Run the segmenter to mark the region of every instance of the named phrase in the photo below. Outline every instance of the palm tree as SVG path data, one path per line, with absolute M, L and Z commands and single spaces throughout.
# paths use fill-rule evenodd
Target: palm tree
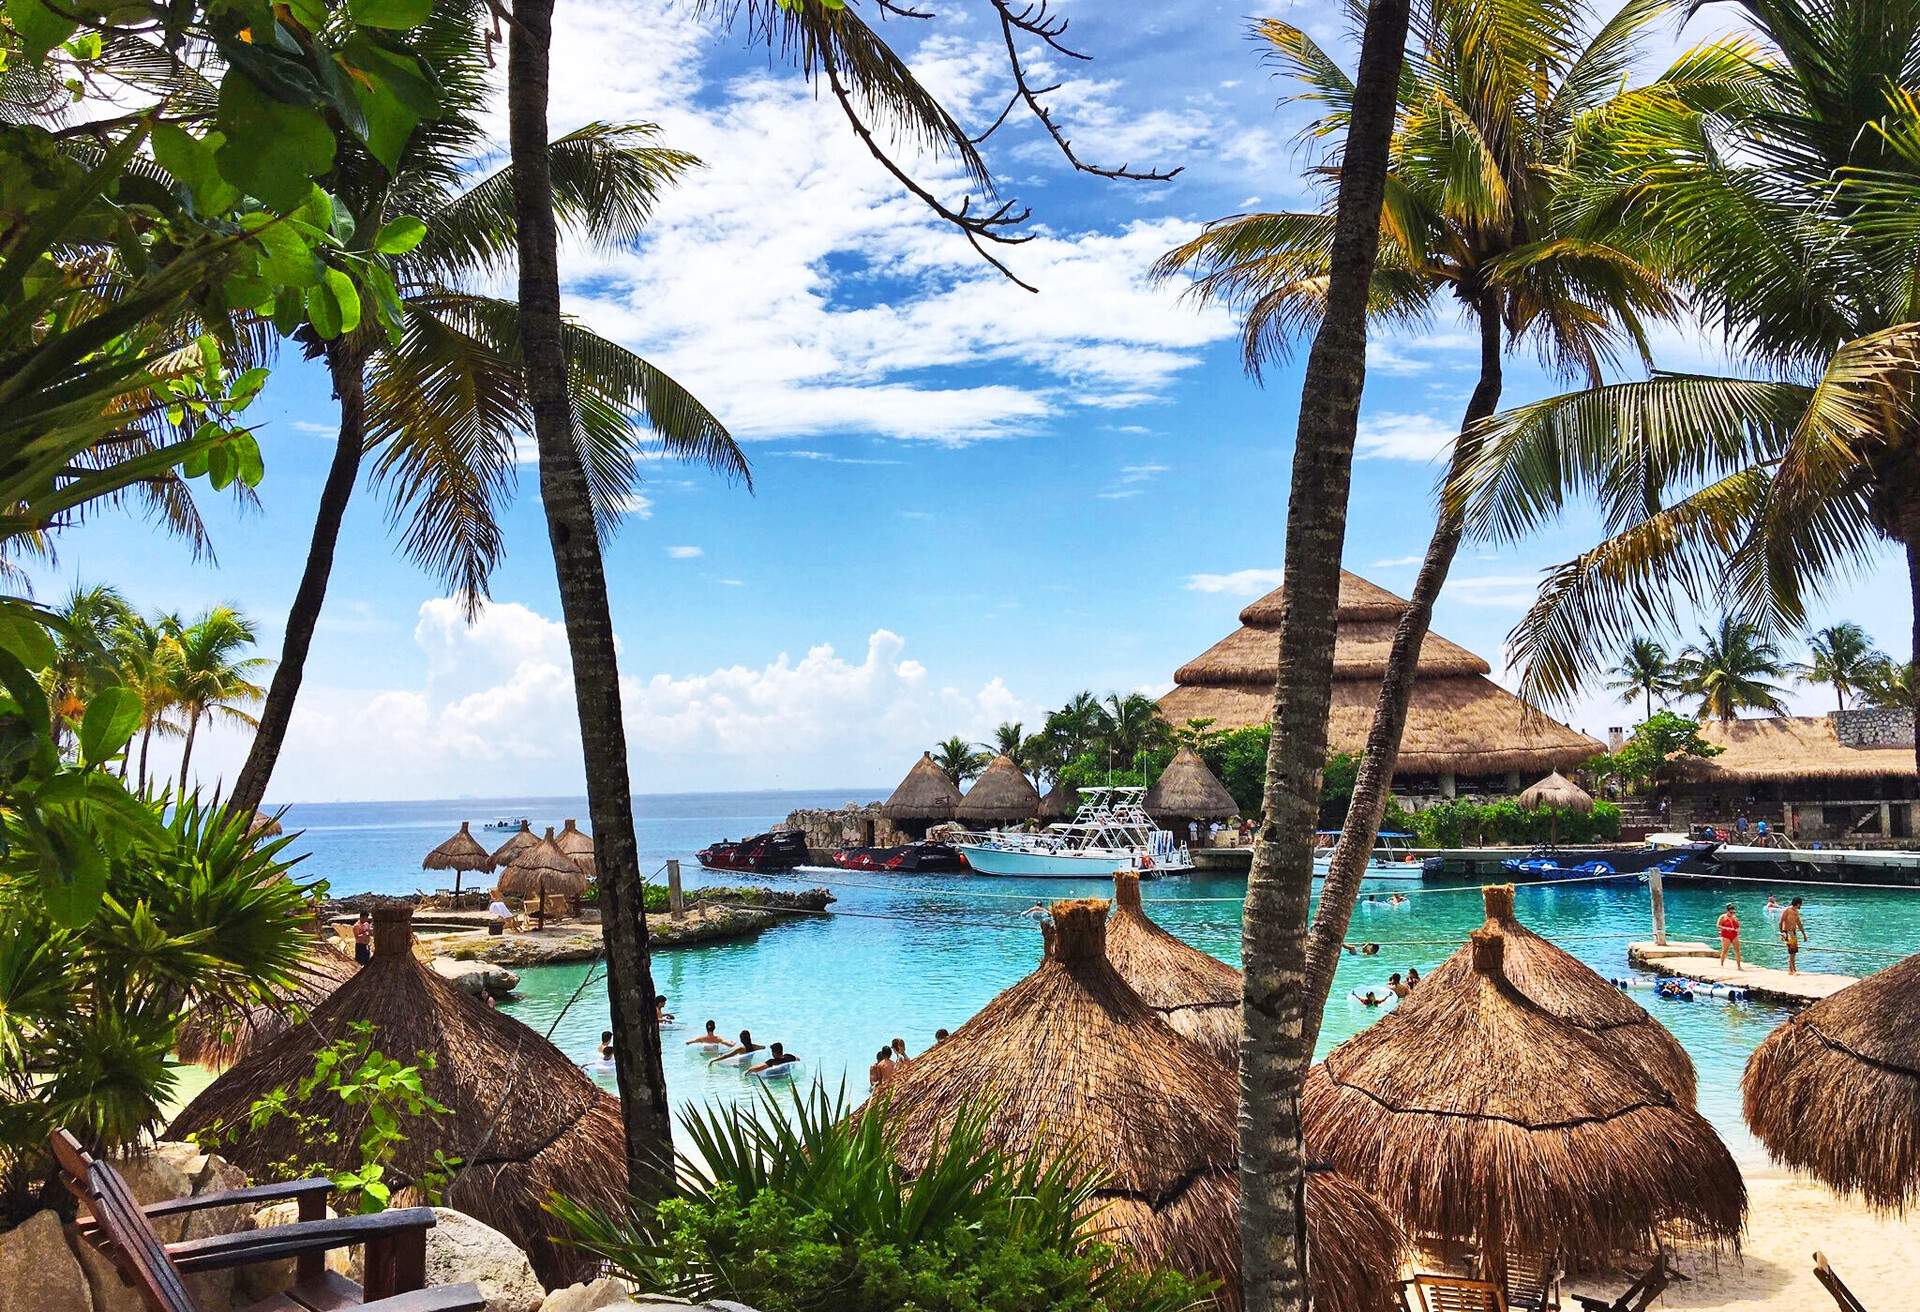
M 1858 624 L 1843 622 L 1818 631 L 1809 638 L 1811 661 L 1793 666 L 1792 671 L 1802 683 L 1831 685 L 1835 691 L 1838 710 L 1845 711 L 1848 694 L 1860 691 L 1876 668 L 1887 663 L 1887 658 L 1872 646 L 1870 638 Z
M 1565 188 L 1586 125 L 1616 95 L 1650 22 L 1672 7 L 1671 0 L 1633 0 L 1608 22 L 1589 32 L 1583 8 L 1542 3 L 1487 5 L 1456 0 L 1431 6 L 1402 77 L 1370 311 L 1377 322 L 1415 322 L 1448 305 L 1466 318 L 1479 340 L 1479 374 L 1451 451 L 1453 475 L 1475 452 L 1474 427 L 1498 409 L 1507 351 L 1531 349 L 1557 371 L 1595 383 L 1625 348 L 1645 359 L 1643 319 L 1672 313 L 1675 300 L 1642 251 L 1577 206 Z M 1242 353 L 1252 372 L 1290 350 L 1293 336 L 1325 311 L 1333 213 L 1320 211 L 1242 215 L 1221 220 L 1159 261 L 1159 276 L 1197 270 L 1193 294 L 1243 312 Z M 1408 607 L 1398 622 L 1343 828 L 1312 931 L 1312 994 L 1324 1004 L 1389 793 L 1431 614 L 1462 540 L 1459 509 L 1442 504 Z M 1308 134 L 1334 138 L 1350 117 L 1354 83 L 1300 28 L 1268 18 L 1252 28 L 1277 64 L 1304 85 L 1300 97 L 1325 107 Z M 1341 178 L 1337 157 L 1316 170 L 1331 183 Z
M 176 616 L 164 615 L 152 620 L 132 612 L 126 617 L 116 643 L 121 683 L 139 695 L 141 705 L 139 762 L 136 781 L 137 792 L 145 794 L 148 780 L 148 752 L 154 735 L 175 736 L 183 732 L 166 717 L 176 707 L 180 682 L 181 645 L 175 636 L 185 627 Z M 124 779 L 130 752 L 123 755 L 121 775 Z
M 1740 616 L 1774 632 L 1802 626 L 1809 597 L 1841 582 L 1891 542 L 1905 551 L 1916 608 L 1912 650 L 1920 653 L 1920 455 L 1912 397 L 1920 360 L 1920 106 L 1908 88 L 1920 53 L 1920 9 L 1873 0 L 1742 0 L 1758 40 L 1733 36 L 1692 51 L 1680 61 L 1721 71 L 1684 92 L 1633 97 L 1595 131 L 1581 165 L 1588 205 L 1651 233 L 1696 308 L 1747 361 L 1743 375 L 1669 374 L 1551 398 L 1494 417 L 1471 466 L 1451 490 L 1479 536 L 1511 541 L 1552 517 L 1572 498 L 1594 497 L 1609 536 L 1553 570 L 1511 640 L 1525 691 L 1538 700 L 1570 699 L 1599 654 L 1637 630 L 1671 625 L 1677 598 L 1720 594 Z
M 1681 689 L 1681 682 L 1664 646 L 1652 638 L 1636 635 L 1622 651 L 1619 664 L 1610 670 L 1609 690 L 1621 692 L 1623 701 L 1630 704 L 1635 695 L 1645 695 L 1645 718 L 1652 718 L 1654 700 L 1656 696 L 1664 703 L 1669 696 Z
M 1683 692 L 1702 697 L 1697 717 L 1731 722 L 1744 710 L 1760 710 L 1776 716 L 1787 713 L 1778 687 L 1766 680 L 1780 676 L 1785 669 L 1776 645 L 1753 623 L 1730 616 L 1722 618 L 1714 629 L 1701 628 L 1699 641 L 1684 647 L 1675 666 Z
M 991 763 L 991 757 L 956 735 L 936 745 L 932 753 L 933 761 L 956 787 L 977 776 Z
M 1170 742 L 1172 731 L 1160 714 L 1157 702 L 1141 693 L 1130 693 L 1123 696 L 1117 693 L 1108 695 L 1099 706 L 1094 726 L 1093 751 L 1104 754 L 1110 765 L 1129 770 L 1136 766 L 1142 753 L 1156 749 Z
M 1859 689 L 1861 697 L 1867 706 L 1875 708 L 1901 708 L 1913 710 L 1920 706 L 1920 667 L 1913 663 L 1894 662 L 1883 657 L 1880 662 L 1870 667 Z
M 41 677 L 54 719 L 57 742 L 76 724 L 93 692 L 117 679 L 119 632 L 132 610 L 121 593 L 109 585 L 75 586 L 55 612 L 62 622 L 55 632 L 55 659 Z
M 994 731 L 992 744 L 981 744 L 996 754 L 1005 755 L 1024 773 L 1031 773 L 1035 763 L 1031 758 L 1033 750 L 1037 745 L 1037 739 L 1024 735 L 1024 725 L 1019 722 L 1002 722 Z
M 241 708 L 261 701 L 265 691 L 249 678 L 270 663 L 264 658 L 243 655 L 255 645 L 256 633 L 250 621 L 238 609 L 215 605 L 188 624 L 168 634 L 178 651 L 170 668 L 174 683 L 172 699 L 186 720 L 179 783 L 180 796 L 186 795 L 191 757 L 201 719 L 214 716 L 249 727 L 258 725 L 255 717 Z
M 392 174 L 361 150 L 343 149 L 331 188 L 353 214 L 356 231 L 372 235 L 400 215 L 424 221 L 425 236 L 392 260 L 405 333 L 395 342 L 368 313 L 359 328 L 320 345 L 340 411 L 339 434 L 261 724 L 228 805 L 248 812 L 260 806 L 281 751 L 326 593 L 345 513 L 367 453 L 407 554 L 477 608 L 505 545 L 496 517 L 513 492 L 519 442 L 531 428 L 530 391 L 521 368 L 517 305 L 466 289 L 477 280 L 505 275 L 515 260 L 512 165 L 473 181 L 471 162 L 492 147 L 481 119 L 491 89 L 480 5 L 457 0 L 405 38 L 442 83 L 440 113 L 415 129 Z M 576 421 L 573 440 L 587 469 L 595 532 L 603 536 L 618 526 L 622 502 L 638 479 L 635 415 L 644 417 L 665 452 L 747 478 L 746 460 L 720 422 L 692 395 L 640 357 L 572 322 L 563 324 L 560 379 Z M 638 238 L 658 194 L 698 161 L 660 144 L 654 126 L 591 124 L 552 142 L 546 153 L 560 223 L 590 240 L 623 245 Z

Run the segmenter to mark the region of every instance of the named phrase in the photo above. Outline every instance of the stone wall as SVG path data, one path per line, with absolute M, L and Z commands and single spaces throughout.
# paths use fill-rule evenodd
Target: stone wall
M 850 802 L 838 808 L 797 810 L 789 814 L 783 827 L 803 831 L 808 848 L 828 852 L 840 847 L 874 845 L 887 846 L 908 842 L 909 838 L 881 813 L 881 804 L 877 802 L 862 804 Z
M 1913 747 L 1915 738 L 1915 717 L 1911 708 L 1855 708 L 1828 713 L 1840 743 L 1849 748 Z

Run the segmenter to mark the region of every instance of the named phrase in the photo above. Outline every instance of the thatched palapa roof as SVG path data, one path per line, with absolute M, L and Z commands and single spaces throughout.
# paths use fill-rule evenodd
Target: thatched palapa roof
M 280 993 L 270 1002 L 258 1002 L 237 1008 L 209 1002 L 196 1007 L 182 1020 L 175 1047 L 181 1059 L 219 1071 L 242 1061 L 288 1030 L 297 1013 L 310 1013 L 359 971 L 356 962 L 318 937 L 312 948 L 294 969 L 294 988 Z
M 422 869 L 466 872 L 492 869 L 493 858 L 470 833 L 470 822 L 463 821 L 458 832 L 428 853 L 422 862 Z
M 596 876 L 594 841 L 591 836 L 578 829 L 575 818 L 567 818 L 562 831 L 553 839 L 557 848 L 575 864 L 590 881 Z
M 1348 1175 L 1367 1182 L 1410 1232 L 1473 1243 L 1499 1270 L 1507 1254 L 1565 1249 L 1571 1256 L 1597 1256 L 1649 1247 L 1663 1227 L 1681 1225 L 1704 1239 L 1737 1246 L 1747 1198 L 1739 1169 L 1710 1124 L 1591 1032 L 1568 1023 L 1526 998 L 1504 975 L 1505 936 L 1483 928 L 1472 935 L 1470 972 L 1451 981 L 1429 976 L 1400 1007 L 1336 1049 L 1309 1073 L 1301 1107 L 1310 1145 Z
M 1595 802 L 1591 795 L 1556 770 L 1520 793 L 1516 800 L 1518 805 L 1530 809 L 1543 809 L 1549 807 L 1582 812 L 1591 812 Z
M 1154 1012 L 1172 1028 L 1231 1067 L 1238 1067 L 1243 985 L 1241 971 L 1179 939 L 1145 915 L 1137 871 L 1115 871 L 1113 908 L 1106 931 L 1107 954 L 1115 969 Z
M 577 896 L 586 890 L 589 881 L 577 864 L 566 856 L 556 844 L 554 830 L 549 825 L 544 836 L 513 854 L 496 881 L 497 894 L 522 896 L 555 894 Z
M 1078 789 L 1064 782 L 1058 782 L 1042 797 L 1037 813 L 1039 819 L 1050 822 L 1070 819 L 1077 813 L 1079 805 Z
M 1810 1006 L 1777 1028 L 1751 1055 L 1742 1082 L 1747 1123 L 1778 1161 L 1810 1172 L 1842 1193 L 1862 1196 L 1877 1209 L 1904 1210 L 1920 1200 L 1920 954 L 1875 973 Z
M 539 838 L 531 832 L 530 823 L 522 819 L 519 828 L 510 837 L 491 853 L 492 868 L 503 869 L 519 851 L 538 842 Z
M 913 766 L 881 808 L 883 815 L 897 821 L 943 821 L 952 819 L 962 799 L 960 791 L 932 759 L 931 754 L 924 752 L 922 756 Z
M 1504 978 L 1526 999 L 1566 1023 L 1588 1031 L 1636 1063 L 1683 1106 L 1695 1106 L 1697 1074 L 1687 1051 L 1669 1030 L 1623 992 L 1571 954 L 1525 927 L 1515 916 L 1515 886 L 1506 883 L 1482 888 L 1486 916 L 1483 928 L 1504 936 Z M 1419 989 L 1459 987 L 1473 975 L 1472 946 L 1469 942 L 1438 966 L 1423 981 Z
M 1677 757 L 1674 767 L 1687 778 L 1705 783 L 1792 782 L 1814 779 L 1861 779 L 1885 777 L 1912 777 L 1916 771 L 1912 746 L 1851 747 L 1840 742 L 1832 717 L 1825 716 L 1779 717 L 1702 722 L 1700 737 L 1724 750 L 1711 758 Z
M 1086 899 L 1054 903 L 1051 947 L 1033 973 L 1003 992 L 963 1026 L 900 1073 L 867 1108 L 886 1116 L 907 1170 L 916 1170 L 966 1106 L 992 1105 L 989 1133 L 995 1146 L 1021 1154 L 1035 1147 L 1074 1149 L 1107 1179 L 1095 1225 L 1107 1229 L 1120 1257 L 1223 1281 L 1218 1301 L 1229 1308 L 1239 1304 L 1236 1079 L 1232 1071 L 1165 1025 L 1118 974 L 1105 953 L 1107 902 Z M 1391 1304 L 1400 1241 L 1389 1220 L 1357 1187 L 1327 1172 L 1309 1177 L 1308 1202 L 1315 1304 L 1332 1312 L 1384 1312 Z
M 1397 769 L 1397 774 L 1535 772 L 1572 767 L 1605 750 L 1603 744 L 1549 718 L 1491 681 L 1486 661 L 1431 631 L 1423 645 Z M 1285 590 L 1278 589 L 1243 609 L 1240 628 L 1174 673 L 1176 687 L 1159 700 L 1163 716 L 1171 722 L 1210 717 L 1223 729 L 1268 722 L 1278 664 L 1279 618 Z M 1328 729 L 1331 751 L 1358 754 L 1363 750 L 1398 619 L 1409 603 L 1376 585 L 1343 570 L 1340 587 L 1333 690 Z
M 250 835 L 273 837 L 281 834 L 283 829 L 277 814 L 270 814 L 264 811 L 256 810 L 249 822 L 248 831 Z
M 625 1199 L 624 1136 L 617 1103 L 537 1031 L 467 995 L 421 963 L 410 950 L 412 908 L 403 903 L 375 907 L 373 959 L 313 1012 L 309 1022 L 291 1029 L 226 1072 L 188 1105 L 169 1127 L 172 1138 L 238 1125 L 242 1132 L 218 1150 L 259 1177 L 279 1160 L 313 1161 L 337 1170 L 359 1165 L 354 1143 L 365 1111 L 324 1090 L 292 1105 L 303 1116 L 318 1116 L 328 1131 L 304 1141 L 287 1116 L 248 1129 L 252 1102 L 277 1089 L 292 1091 L 313 1071 L 317 1051 L 351 1035 L 354 1022 L 369 1022 L 378 1051 L 411 1064 L 422 1051 L 434 1060 L 420 1069 L 424 1092 L 450 1109 L 449 1115 L 411 1120 L 386 1179 L 404 1186 L 433 1165 L 436 1149 L 465 1161 L 446 1191 L 444 1203 L 499 1229 L 527 1251 L 539 1277 L 550 1288 L 590 1278 L 593 1261 L 549 1238 L 557 1226 L 541 1208 L 551 1191 L 594 1206 L 618 1208 Z
M 1148 813 L 1159 819 L 1174 818 L 1204 820 L 1223 820 L 1239 815 L 1238 803 L 1200 756 L 1190 747 L 1182 746 L 1144 796 L 1143 804 Z
M 1001 824 L 1023 821 L 1037 816 L 1041 799 L 1031 783 L 1009 756 L 1000 753 L 976 780 L 956 808 L 956 818 L 969 824 Z

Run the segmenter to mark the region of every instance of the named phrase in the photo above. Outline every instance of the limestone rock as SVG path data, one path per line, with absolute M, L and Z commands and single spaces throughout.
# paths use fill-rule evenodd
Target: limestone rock
M 89 1280 L 69 1247 L 58 1217 L 51 1209 L 36 1213 L 19 1226 L 0 1235 L 0 1308 L 29 1309 L 33 1312 L 96 1312 Z
M 250 1230 L 254 1227 L 253 1208 L 245 1203 L 212 1208 L 188 1214 L 182 1237 L 189 1240 Z M 185 1284 L 202 1309 L 219 1309 L 233 1304 L 238 1275 L 235 1270 L 196 1273 L 185 1278 Z M 250 1181 L 244 1170 L 217 1155 L 209 1154 L 204 1157 L 201 1167 L 193 1182 L 193 1194 L 197 1196 L 246 1187 Z
M 525 1253 L 507 1236 L 468 1215 L 449 1208 L 434 1207 L 436 1225 L 427 1232 L 425 1270 L 427 1287 L 471 1282 L 477 1285 L 487 1300 L 487 1312 L 539 1312 L 547 1293 L 534 1273 Z M 348 1277 L 360 1282 L 362 1267 L 361 1250 L 354 1249 Z
M 430 963 L 431 967 L 444 978 L 472 996 L 479 997 L 490 994 L 496 997 L 506 997 L 514 992 L 519 982 L 518 975 L 502 966 L 479 960 L 462 960 L 447 956 L 435 956 Z
M 176 1167 L 190 1180 L 196 1179 L 206 1165 L 209 1156 L 199 1145 L 180 1141 L 161 1141 L 153 1145 L 150 1151 L 152 1155 L 158 1157 Z
M 633 1296 L 623 1284 L 611 1277 L 602 1277 L 591 1282 L 560 1289 L 548 1294 L 539 1312 L 592 1312 L 611 1307 L 633 1308 Z

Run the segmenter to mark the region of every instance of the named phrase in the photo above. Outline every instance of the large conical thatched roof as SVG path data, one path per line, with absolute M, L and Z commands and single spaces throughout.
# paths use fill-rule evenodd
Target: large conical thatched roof
M 470 822 L 463 821 L 458 832 L 429 852 L 422 862 L 422 869 L 468 872 L 492 869 L 493 858 L 470 832 Z
M 418 961 L 410 950 L 412 909 L 405 904 L 385 904 L 374 909 L 374 959 L 314 1011 L 308 1023 L 293 1028 L 222 1075 L 183 1110 L 168 1131 L 172 1138 L 238 1125 L 242 1132 L 218 1151 L 261 1178 L 277 1162 L 296 1159 L 342 1170 L 359 1165 L 354 1143 L 365 1111 L 323 1091 L 292 1105 L 302 1115 L 318 1116 L 328 1130 L 304 1142 L 285 1116 L 248 1129 L 253 1101 L 277 1089 L 292 1091 L 312 1072 L 317 1051 L 351 1035 L 354 1022 L 370 1022 L 377 1051 L 412 1064 L 423 1051 L 434 1060 L 420 1071 L 425 1092 L 451 1110 L 448 1115 L 411 1121 L 386 1178 L 401 1186 L 432 1166 L 436 1149 L 465 1161 L 445 1193 L 445 1203 L 502 1231 L 525 1249 L 548 1288 L 590 1278 L 592 1260 L 549 1239 L 557 1226 L 541 1207 L 553 1190 L 590 1205 L 617 1209 L 625 1198 L 624 1134 L 617 1104 L 540 1033 L 468 996 Z
M 1485 660 L 1431 632 L 1423 643 L 1397 774 L 1538 772 L 1575 766 L 1605 750 L 1603 744 L 1550 719 L 1490 681 Z M 1277 589 L 1241 611 L 1242 627 L 1175 672 L 1176 687 L 1159 701 L 1164 717 L 1172 723 L 1211 717 L 1222 729 L 1266 723 L 1271 713 L 1283 589 Z M 1333 692 L 1328 726 L 1331 751 L 1357 754 L 1363 751 L 1396 625 L 1408 602 L 1357 576 L 1343 571 L 1339 595 Z
M 1193 748 L 1183 746 L 1175 754 L 1165 770 L 1145 794 L 1143 805 L 1150 815 L 1162 820 L 1169 818 L 1208 820 L 1222 820 L 1234 817 L 1239 813 L 1238 803 Z
M 1243 981 L 1239 970 L 1177 938 L 1147 916 L 1142 905 L 1139 874 L 1131 870 L 1115 872 L 1113 908 L 1106 931 L 1108 957 L 1119 974 L 1163 1021 L 1230 1067 L 1238 1067 Z
M 490 859 L 493 869 L 503 869 L 522 848 L 538 843 L 539 837 L 531 832 L 530 823 L 523 819 L 520 823 L 520 828 L 491 853 Z
M 567 818 L 562 831 L 553 839 L 557 848 L 575 864 L 588 879 L 595 878 L 595 849 L 592 837 L 579 829 L 574 818 Z
M 294 970 L 295 987 L 268 1001 L 236 1008 L 209 1002 L 192 1009 L 181 1023 L 175 1047 L 181 1059 L 220 1071 L 243 1060 L 282 1034 L 293 1024 L 293 1013 L 311 1012 L 358 972 L 356 962 L 318 938 Z
M 1556 770 L 1521 792 L 1516 799 L 1518 805 L 1530 809 L 1539 809 L 1550 807 L 1583 812 L 1591 812 L 1595 802 L 1591 795 Z
M 514 853 L 497 879 L 496 892 L 505 895 L 527 896 L 539 894 L 576 896 L 586 891 L 588 880 L 579 867 L 556 846 L 554 830 L 549 826 L 544 836 Z
M 1037 816 L 1041 799 L 1031 783 L 1009 756 L 1000 753 L 975 781 L 956 809 L 956 818 L 969 824 L 1001 824 L 1023 821 Z
M 1052 822 L 1070 819 L 1077 813 L 1079 805 L 1078 789 L 1062 781 L 1055 784 L 1041 799 L 1037 815 L 1041 820 Z
M 1738 1168 L 1709 1123 L 1597 1037 L 1531 1002 L 1504 975 L 1504 935 L 1484 928 L 1473 933 L 1471 970 L 1465 978 L 1428 978 L 1400 1007 L 1335 1050 L 1308 1075 L 1301 1111 L 1313 1149 L 1370 1186 L 1410 1232 L 1475 1243 L 1498 1270 L 1506 1254 L 1564 1248 L 1572 1256 L 1597 1256 L 1652 1245 L 1659 1229 L 1676 1223 L 1711 1241 L 1736 1245 L 1745 1209 L 1745 1189 Z
M 943 821 L 952 819 L 961 800 L 961 792 L 933 760 L 930 753 L 923 752 L 922 756 L 913 766 L 881 808 L 883 815 L 897 821 Z
M 1671 1032 L 1625 993 L 1569 953 L 1523 926 L 1516 918 L 1513 885 L 1485 886 L 1486 927 L 1505 936 L 1503 975 L 1527 999 L 1564 1022 L 1590 1032 L 1632 1059 L 1683 1106 L 1693 1107 L 1696 1096 L 1696 1072 L 1688 1053 Z M 1466 982 L 1473 972 L 1470 942 L 1433 970 L 1420 987 L 1453 987 Z
M 1875 973 L 1810 1006 L 1777 1028 L 1751 1055 L 1742 1083 L 1748 1124 L 1777 1160 L 1810 1172 L 1842 1193 L 1862 1195 L 1874 1207 L 1903 1210 L 1920 1200 L 1920 954 Z
M 916 1169 L 966 1106 L 991 1105 L 990 1141 L 1008 1151 L 1074 1146 L 1107 1179 L 1096 1224 L 1109 1228 L 1121 1256 L 1222 1280 L 1221 1303 L 1239 1304 L 1236 1087 L 1235 1073 L 1162 1023 L 1116 971 L 1105 955 L 1106 901 L 1054 902 L 1051 948 L 1033 973 L 1000 994 L 962 1027 L 895 1077 L 870 1108 L 883 1108 L 907 1169 Z M 1349 1182 L 1318 1171 L 1310 1176 L 1308 1194 L 1315 1304 L 1332 1312 L 1382 1312 L 1390 1306 L 1400 1240 L 1378 1207 Z

